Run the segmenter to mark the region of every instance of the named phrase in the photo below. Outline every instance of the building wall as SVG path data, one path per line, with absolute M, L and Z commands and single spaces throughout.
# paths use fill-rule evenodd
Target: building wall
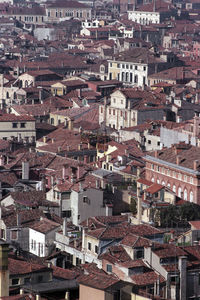
M 148 73 L 148 65 L 144 63 L 137 63 L 126 61 L 118 61 L 110 60 L 108 64 L 108 78 L 111 79 L 115 79 L 127 84 L 131 86 L 143 86 L 144 84 L 148 85 L 147 77 Z
M 35 121 L 28 121 L 24 120 L 26 121 L 19 121 L 21 122 L 15 121 L 11 121 L 5 122 L 1 121 L 0 124 L 0 139 L 5 139 L 5 138 L 9 140 L 13 138 L 12 137 L 18 138 L 24 140 L 27 138 L 28 143 L 29 142 L 31 142 L 35 141 L 36 135 L 35 125 Z M 17 128 L 13 128 L 13 123 L 17 123 Z M 21 128 L 22 125 L 20 124 L 25 123 L 25 128 Z
M 91 8 L 66 8 L 68 7 L 62 8 L 54 8 L 48 7 L 46 10 L 47 18 L 47 22 L 60 22 L 60 21 L 73 18 L 73 17 L 76 18 L 83 20 L 87 19 L 91 19 Z
M 196 203 L 199 203 L 200 189 L 199 190 L 200 181 L 194 174 L 190 172 L 190 168 L 188 171 L 178 170 L 176 166 L 172 167 L 167 164 L 163 164 L 162 161 L 158 162 L 152 161 L 148 160 L 150 161 L 146 161 L 146 179 L 156 183 L 162 184 L 166 186 L 172 190 L 178 196 L 184 199 L 184 200 Z
M 99 290 L 80 284 L 79 287 L 79 300 L 86 300 L 90 299 L 101 300 L 110 300 L 114 299 L 112 297 L 108 298 L 105 297 L 105 292 L 101 290 Z
M 151 24 L 151 23 L 155 24 L 159 24 L 160 22 L 160 13 L 158 12 L 154 12 L 136 11 L 129 11 L 128 14 L 128 19 L 140 24 L 145 25 Z
M 17 19 L 19 21 L 21 21 L 25 23 L 26 24 L 31 24 L 36 25 L 34 24 L 41 25 L 45 23 L 46 16 L 45 18 L 45 16 L 37 15 L 26 15 L 20 14 L 22 15 L 10 15 L 10 17 Z
M 30 228 L 29 231 L 29 252 L 34 254 L 40 257 L 45 257 L 46 252 L 45 249 L 45 245 L 46 241 L 45 236 L 44 234 L 34 230 Z M 39 250 L 40 247 L 40 252 Z

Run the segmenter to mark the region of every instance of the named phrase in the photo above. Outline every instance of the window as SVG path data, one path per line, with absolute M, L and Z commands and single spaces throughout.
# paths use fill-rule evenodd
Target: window
M 190 177 L 190 183 L 193 184 L 193 177 Z
M 107 272 L 111 273 L 112 271 L 112 265 L 108 264 L 107 263 L 106 268 Z
M 109 109 L 109 114 L 111 114 L 111 109 Z
M 176 187 L 177 186 L 173 185 L 173 192 L 176 193 Z
M 88 242 L 88 250 L 91 250 L 91 244 L 92 243 Z
M 135 66 L 135 70 L 139 69 L 137 68 L 139 67 Z
M 21 128 L 25 128 L 25 123 L 21 123 L 20 126 Z
M 113 108 L 113 115 L 115 115 L 115 110 Z
M 160 141 L 158 141 L 157 144 L 157 146 L 160 146 Z
M 121 104 L 123 104 L 123 100 L 121 100 Z
M 145 67 L 144 65 L 143 70 L 146 71 L 146 66 Z
M 12 279 L 12 285 L 18 285 L 19 283 L 19 278 L 16 278 Z
M 83 203 L 88 203 L 88 197 L 87 196 L 83 196 Z
M 33 249 L 36 250 L 36 241 L 34 239 L 34 244 Z
M 187 190 L 185 188 L 184 193 L 184 200 L 187 200 Z
M 37 278 L 37 282 L 39 283 L 43 281 L 43 276 L 41 275 L 40 274 Z
M 24 278 L 24 284 L 26 284 L 30 283 L 30 279 L 32 278 L 28 277 L 26 278 Z
M 12 128 L 17 128 L 17 123 L 12 123 Z
M 182 190 L 180 186 L 178 189 L 178 197 L 181 197 Z
M 151 164 L 151 169 L 154 170 L 154 164 Z
M 148 144 L 151 144 L 151 140 L 148 140 Z
M 3 229 L 2 228 L 0 232 L 1 234 L 0 238 L 1 236 L 1 239 L 5 239 L 5 230 Z
M 187 175 L 184 175 L 184 181 L 187 182 Z
M 34 247 L 34 242 L 32 238 L 31 240 L 31 249 L 35 248 Z
M 10 233 L 10 239 L 13 240 L 17 240 L 17 238 L 18 234 L 16 233 L 18 233 L 17 230 L 11 230 Z
M 193 202 L 193 192 L 191 190 L 190 195 L 190 202 Z
M 178 179 L 181 180 L 182 178 L 181 173 L 178 174 Z
M 138 83 L 138 76 L 136 74 L 134 78 L 134 83 Z
M 98 247 L 99 246 L 95 245 L 95 253 L 98 254 Z

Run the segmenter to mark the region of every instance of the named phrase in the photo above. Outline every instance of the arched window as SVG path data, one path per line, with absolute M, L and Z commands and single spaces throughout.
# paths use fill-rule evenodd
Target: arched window
M 160 184 L 160 180 L 158 179 L 157 178 L 157 183 Z
M 126 72 L 126 80 L 124 81 L 128 82 L 129 80 L 129 74 L 130 73 Z
M 165 186 L 165 182 L 163 181 L 162 180 L 162 185 Z
M 190 191 L 190 202 L 193 202 L 193 191 Z
M 26 79 L 25 84 L 25 88 L 29 87 L 28 86 L 28 81 Z
M 167 186 L 169 189 L 171 187 L 170 183 L 168 183 Z
M 126 80 L 125 79 L 124 76 L 125 78 L 124 73 L 125 72 L 122 72 L 122 81 Z
M 173 185 L 173 192 L 176 193 L 176 187 L 177 186 Z
M 187 190 L 185 188 L 184 193 L 184 200 L 187 200 Z
M 182 193 L 181 187 L 179 187 L 178 190 L 178 197 L 181 197 L 181 193 Z
M 6 97 L 8 100 L 9 96 L 9 92 L 6 92 Z
M 135 75 L 134 79 L 134 83 L 138 83 L 138 75 Z
M 151 180 L 153 183 L 155 180 L 153 176 Z

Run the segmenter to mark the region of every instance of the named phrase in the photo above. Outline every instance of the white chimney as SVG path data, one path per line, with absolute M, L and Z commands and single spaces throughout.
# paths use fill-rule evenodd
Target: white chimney
M 29 180 L 29 162 L 28 161 L 24 161 L 23 163 L 22 161 L 22 179 L 25 180 Z

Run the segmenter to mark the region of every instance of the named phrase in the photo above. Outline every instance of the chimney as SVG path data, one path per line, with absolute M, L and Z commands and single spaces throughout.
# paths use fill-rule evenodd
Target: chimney
M 85 248 L 85 228 L 83 228 L 82 231 L 82 251 L 83 251 L 87 250 Z
M 158 158 L 158 150 L 155 150 L 154 155 L 155 153 L 155 158 Z
M 182 156 L 178 155 L 176 157 L 176 164 L 179 165 L 181 161 L 181 157 Z M 176 150 L 177 150 L 177 149 L 176 148 Z
M 137 224 L 141 224 L 142 210 L 142 198 L 139 186 L 137 189 Z
M 193 129 L 193 133 L 196 138 L 199 134 L 199 128 L 200 118 L 198 117 L 196 111 L 195 113 L 194 122 Z
M 67 220 L 66 216 L 63 220 L 63 235 L 66 236 L 67 236 Z
M 185 256 L 180 256 L 178 259 L 178 266 L 180 273 L 180 290 L 179 288 L 180 294 L 180 298 L 181 300 L 185 300 L 188 298 L 186 297 L 187 291 L 187 257 Z
M 9 245 L 5 243 L 1 243 L 0 246 L 0 298 L 3 297 L 8 297 L 9 295 L 9 278 L 8 263 L 8 259 Z
M 111 216 L 112 214 L 111 208 L 107 205 L 106 206 L 106 216 Z
M 198 160 L 194 160 L 193 164 L 193 168 L 196 172 L 199 166 L 199 161 Z
M 62 172 L 62 179 L 65 180 L 66 179 L 67 171 L 67 165 L 65 165 L 67 164 L 63 165 Z
M 22 179 L 25 180 L 29 180 L 29 162 L 28 161 L 24 161 L 23 163 L 22 161 Z
M 88 158 L 87 160 L 87 155 L 84 155 L 84 163 L 87 164 Z
M 18 228 L 21 224 L 21 217 L 19 213 L 17 212 L 16 218 L 17 226 Z
M 52 137 L 52 143 L 56 142 L 55 141 L 54 137 L 53 139 Z
M 68 128 L 69 130 L 73 130 L 73 119 L 69 119 L 68 122 Z
M 78 166 L 77 169 L 77 179 L 80 179 L 81 175 L 80 177 L 80 166 Z
M 47 143 L 47 136 L 43 136 L 43 143 Z

